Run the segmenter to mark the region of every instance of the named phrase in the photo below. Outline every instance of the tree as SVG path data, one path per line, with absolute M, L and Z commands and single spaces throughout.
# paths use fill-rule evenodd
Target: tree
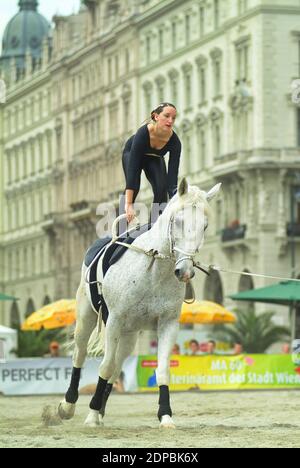
M 237 321 L 236 323 L 228 325 L 219 325 L 214 328 L 214 338 L 223 341 L 229 342 L 232 344 L 239 343 L 243 346 L 243 350 L 247 353 L 265 353 L 271 345 L 281 341 L 285 341 L 291 337 L 291 332 L 289 328 L 275 325 L 272 319 L 275 314 L 274 312 L 267 312 L 257 315 L 256 316 L 255 312 L 250 310 L 251 311 L 236 311 Z
M 49 352 L 49 348 L 50 342 L 54 340 L 59 341 L 59 334 L 57 330 L 50 330 L 30 331 L 22 331 L 20 328 L 18 331 L 18 348 L 16 352 L 18 357 L 42 357 Z

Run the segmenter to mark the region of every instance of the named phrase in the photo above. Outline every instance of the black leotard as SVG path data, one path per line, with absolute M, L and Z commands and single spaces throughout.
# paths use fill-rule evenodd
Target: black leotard
M 152 148 L 150 144 L 150 136 L 147 124 L 141 127 L 126 143 L 124 148 L 122 160 L 126 181 L 126 189 L 130 189 L 134 190 L 134 202 L 140 188 L 141 173 L 143 169 L 152 187 L 154 195 L 153 203 L 160 203 L 167 202 L 168 198 L 168 193 L 170 198 L 177 192 L 178 174 L 181 150 L 181 142 L 174 131 L 172 135 L 164 147 L 160 150 Z M 168 151 L 170 154 L 167 173 L 164 156 Z

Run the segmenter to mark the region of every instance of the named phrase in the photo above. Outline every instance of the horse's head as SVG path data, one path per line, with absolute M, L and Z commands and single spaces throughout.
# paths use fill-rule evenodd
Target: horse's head
M 187 282 L 195 276 L 194 263 L 194 257 L 200 250 L 203 244 L 205 231 L 208 227 L 209 211 L 209 201 L 213 199 L 219 191 L 221 186 L 220 182 L 208 192 L 203 191 L 194 186 L 189 186 L 185 178 L 180 183 L 177 194 L 173 198 L 170 203 L 170 208 L 169 237 L 171 250 L 176 259 L 175 274 L 179 281 Z

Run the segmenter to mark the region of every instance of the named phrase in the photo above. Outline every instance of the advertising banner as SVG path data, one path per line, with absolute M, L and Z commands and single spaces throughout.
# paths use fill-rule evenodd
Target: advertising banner
M 68 388 L 72 372 L 72 358 L 38 358 L 36 359 L 20 359 L 8 361 L 5 363 L 0 363 L 0 393 L 7 395 L 30 395 L 53 394 L 64 394 Z M 87 390 L 98 382 L 100 359 L 88 359 L 82 371 L 82 377 L 80 383 L 80 390 Z M 137 387 L 136 376 L 137 358 L 133 356 L 128 358 L 124 363 L 122 373 L 123 386 L 125 391 L 136 391 Z
M 256 355 L 222 356 L 215 355 L 205 356 L 179 356 L 171 357 L 171 372 L 170 389 L 179 391 L 186 390 L 193 390 L 198 389 L 202 391 L 213 390 L 268 389 L 283 389 L 300 388 L 300 367 L 294 364 L 290 355 Z M 140 391 L 149 391 L 157 389 L 155 370 L 157 366 L 157 358 L 154 356 L 140 356 L 138 360 L 137 378 Z

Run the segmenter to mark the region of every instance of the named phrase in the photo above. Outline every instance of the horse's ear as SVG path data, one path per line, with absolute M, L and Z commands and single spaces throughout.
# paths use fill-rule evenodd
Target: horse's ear
M 188 193 L 188 183 L 185 177 L 181 180 L 181 181 L 179 185 L 178 192 L 180 197 Z
M 208 192 L 207 191 L 206 198 L 208 202 L 212 200 L 218 193 L 221 187 L 222 183 L 220 183 L 216 185 Z

